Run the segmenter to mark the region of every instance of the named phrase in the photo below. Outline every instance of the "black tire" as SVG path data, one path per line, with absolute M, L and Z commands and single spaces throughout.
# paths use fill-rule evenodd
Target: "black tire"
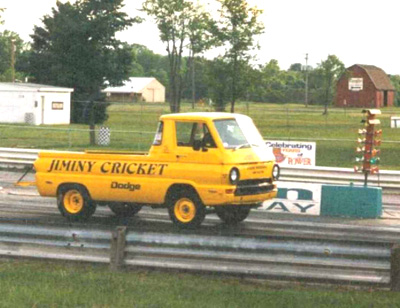
M 135 215 L 141 210 L 142 206 L 134 203 L 115 202 L 107 204 L 109 207 L 114 214 L 119 217 L 132 217 Z
M 85 187 L 77 184 L 69 184 L 61 187 L 58 192 L 57 198 L 57 202 L 58 208 L 62 215 L 71 221 L 85 221 L 89 219 L 94 213 L 96 209 L 96 204 L 92 201 L 88 192 Z
M 170 218 L 174 224 L 181 228 L 193 228 L 197 227 L 204 221 L 206 212 L 205 207 L 195 192 L 180 190 L 172 193 L 169 197 L 167 202 L 168 210 Z
M 249 214 L 251 209 L 250 207 L 232 206 L 221 206 L 215 208 L 217 216 L 224 222 L 228 224 L 235 224 L 241 222 L 247 218 Z

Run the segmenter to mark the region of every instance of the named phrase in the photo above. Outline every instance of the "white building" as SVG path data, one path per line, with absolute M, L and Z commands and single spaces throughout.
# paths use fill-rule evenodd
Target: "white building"
M 155 102 L 164 103 L 165 101 L 165 88 L 157 79 L 149 77 L 131 77 L 127 82 L 126 80 L 122 86 L 114 87 L 108 87 L 101 92 L 106 93 L 108 101 L 125 102 L 132 102 L 141 101 L 153 103 Z
M 71 95 L 74 89 L 44 85 L 25 83 L 0 83 L 0 123 L 25 123 L 37 125 L 44 124 L 70 124 Z

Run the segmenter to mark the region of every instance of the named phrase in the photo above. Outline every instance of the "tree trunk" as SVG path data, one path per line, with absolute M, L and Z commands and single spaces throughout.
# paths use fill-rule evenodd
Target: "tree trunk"
M 192 109 L 196 108 L 195 107 L 196 97 L 195 80 L 195 62 L 194 53 L 192 56 L 191 69 L 192 75 L 191 73 L 192 89 Z
M 95 126 L 94 124 L 90 124 L 89 128 L 90 130 L 90 145 L 93 146 L 96 144 L 95 135 Z
M 90 141 L 90 145 L 93 146 L 96 144 L 95 135 L 95 113 L 94 102 L 92 101 L 88 104 L 90 104 L 90 114 L 89 129 Z

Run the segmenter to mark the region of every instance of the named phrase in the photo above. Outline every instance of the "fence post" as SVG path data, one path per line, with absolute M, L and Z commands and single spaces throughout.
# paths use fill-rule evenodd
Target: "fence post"
M 398 244 L 394 244 L 391 249 L 391 257 L 390 264 L 391 262 L 390 272 L 391 276 L 390 283 L 391 291 L 400 291 L 400 245 Z
M 110 260 L 110 269 L 113 271 L 118 271 L 123 265 L 125 252 L 126 240 L 126 227 L 117 227 L 112 233 L 111 243 Z

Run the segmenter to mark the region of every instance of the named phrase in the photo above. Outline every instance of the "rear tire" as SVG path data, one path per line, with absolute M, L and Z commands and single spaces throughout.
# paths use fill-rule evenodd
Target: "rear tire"
M 247 218 L 250 212 L 251 208 L 247 207 L 233 206 L 221 206 L 219 207 L 215 207 L 216 213 L 219 218 L 224 222 L 228 224 L 235 224 L 241 222 Z
M 57 203 L 59 210 L 64 217 L 71 221 L 85 221 L 89 219 L 94 213 L 96 209 L 96 204 L 92 201 L 88 192 L 85 187 L 77 184 L 69 184 L 61 187 L 58 192 L 57 199 Z
M 205 207 L 199 198 L 196 193 L 181 190 L 173 193 L 171 195 L 168 199 L 168 209 L 169 215 L 173 223 L 179 227 L 184 228 L 193 228 L 197 227 L 204 221 L 206 212 Z
M 109 206 L 109 207 L 114 214 L 119 217 L 132 217 L 138 213 L 141 210 L 142 206 L 134 203 L 114 202 L 107 205 Z

